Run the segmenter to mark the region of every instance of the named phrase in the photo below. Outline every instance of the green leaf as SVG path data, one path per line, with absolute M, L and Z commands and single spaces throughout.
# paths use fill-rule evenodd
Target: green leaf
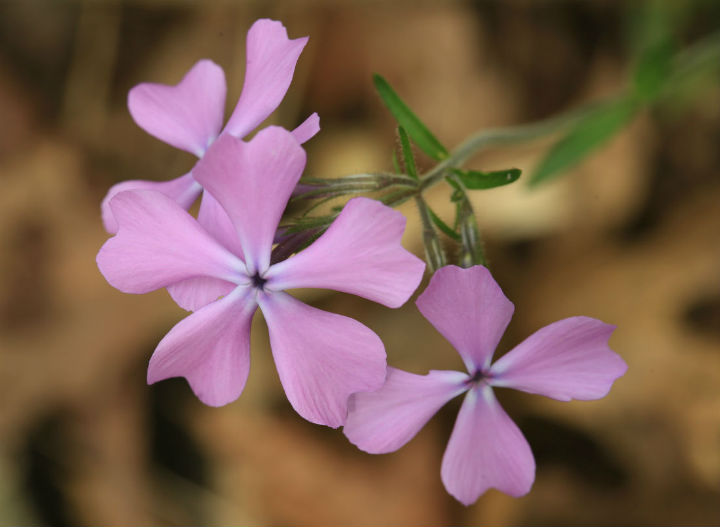
M 427 209 L 431 220 L 442 232 L 453 240 L 460 241 L 461 239 L 460 235 L 452 228 L 445 223 L 440 217 L 439 218 L 429 206 Z
M 608 140 L 631 120 L 635 113 L 638 106 L 635 98 L 623 98 L 611 100 L 597 106 L 576 123 L 569 133 L 552 147 L 546 156 L 540 163 L 528 183 L 534 185 L 548 181 L 558 176 L 562 172 L 575 165 Z
M 418 178 L 415 161 L 408 136 L 405 130 L 402 126 L 398 126 L 398 131 L 405 167 L 407 174 L 417 180 Z
M 489 189 L 509 184 L 517 181 L 521 174 L 521 170 L 516 168 L 490 172 L 472 171 L 474 170 L 465 171 L 458 169 L 452 169 L 452 172 L 459 177 L 465 187 L 472 190 Z
M 400 125 L 405 129 L 407 133 L 413 140 L 417 146 L 429 156 L 434 159 L 440 161 L 448 157 L 448 152 L 445 148 L 401 99 L 386 80 L 378 74 L 373 74 L 373 80 L 374 84 L 381 98 Z
M 403 173 L 399 163 L 395 150 L 393 150 L 392 155 L 392 159 L 393 167 L 395 171 L 395 173 L 399 174 Z
M 633 77 L 633 86 L 635 94 L 641 101 L 652 101 L 658 97 L 670 73 L 675 45 L 673 38 L 673 27 L 678 21 L 677 9 L 673 9 L 664 1 L 649 1 L 641 8 L 639 28 L 636 30 L 639 34 L 638 55 Z

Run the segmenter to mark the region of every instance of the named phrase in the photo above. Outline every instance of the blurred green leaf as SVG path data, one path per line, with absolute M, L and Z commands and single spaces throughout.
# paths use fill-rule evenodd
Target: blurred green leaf
M 396 173 L 401 174 L 402 172 L 395 150 L 393 148 L 392 157 L 392 161 L 394 169 Z
M 705 37 L 679 52 L 672 58 L 672 70 L 663 90 L 662 96 L 674 96 L 696 86 L 703 81 L 710 79 L 720 71 L 720 31 Z
M 637 101 L 632 96 L 619 99 L 614 99 L 598 105 L 575 124 L 569 133 L 552 147 L 546 156 L 540 163 L 530 179 L 529 184 L 534 185 L 551 180 L 564 171 L 578 163 L 608 140 L 623 127 L 630 122 L 638 107 Z
M 428 211 L 430 218 L 435 225 L 446 235 L 452 239 L 457 241 L 461 241 L 461 236 L 452 228 L 445 223 L 440 217 L 436 215 L 432 209 L 428 206 Z
M 418 177 L 415 162 L 410 142 L 407 134 L 405 130 L 402 126 L 398 126 L 398 132 L 404 161 L 405 169 L 408 175 L 418 180 Z
M 448 157 L 448 152 L 445 148 L 401 99 L 386 80 L 378 74 L 373 74 L 373 80 L 374 84 L 382 100 L 399 123 L 405 130 L 419 148 L 432 158 L 439 161 Z
M 521 170 L 516 168 L 497 171 L 485 172 L 470 170 L 466 171 L 458 169 L 452 169 L 452 172 L 458 176 L 466 188 L 472 190 L 489 189 L 509 184 L 514 182 L 521 176 Z
M 638 31 L 639 35 L 636 66 L 633 75 L 633 86 L 636 97 L 644 101 L 652 101 L 658 96 L 670 72 L 675 46 L 673 31 L 680 18 L 667 2 L 663 1 L 647 1 L 641 8 Z

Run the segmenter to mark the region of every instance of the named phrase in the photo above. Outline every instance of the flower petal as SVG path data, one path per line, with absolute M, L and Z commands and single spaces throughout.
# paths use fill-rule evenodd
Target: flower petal
M 168 286 L 168 291 L 175 302 L 184 309 L 191 311 L 195 311 L 233 290 L 237 285 L 227 281 L 210 277 L 196 277 Z M 242 250 L 235 229 L 225 211 L 209 192 L 203 192 L 197 220 L 211 236 L 238 257 L 242 260 Z
M 302 123 L 292 131 L 293 135 L 300 144 L 303 144 L 316 135 L 320 130 L 319 117 L 317 113 L 313 113 Z
M 238 286 L 236 284 L 217 278 L 202 276 L 185 280 L 168 286 L 167 289 L 169 294 L 178 305 L 184 309 L 190 311 L 196 311 L 219 298 L 228 294 Z
M 465 269 L 454 266 L 446 266 L 436 271 L 426 289 L 418 298 L 416 302 L 418 308 L 423 315 L 454 347 L 462 357 L 470 373 L 473 374 L 478 368 L 485 369 L 489 367 L 492 356 L 513 314 L 514 306 L 506 297 L 487 269 L 481 265 Z
M 382 386 L 386 375 L 386 357 L 383 344 L 377 335 L 360 323 L 348 317 L 323 311 L 305 304 L 282 292 L 260 294 L 258 300 L 268 325 L 272 351 L 280 379 L 291 405 L 304 418 L 311 422 L 337 428 L 345 423 L 348 397 L 353 393 L 376 390 Z
M 104 244 L 96 257 L 99 269 L 111 285 L 126 293 L 144 293 L 197 276 L 209 276 L 239 283 L 246 279 L 243 262 L 219 244 L 184 210 L 173 200 L 158 192 L 145 190 L 120 192 L 110 201 L 110 206 L 119 226 L 118 233 Z
M 250 291 L 239 286 L 236 291 L 225 297 L 204 307 L 176 324 L 159 344 L 150 360 L 147 378 L 148 385 L 172 377 L 185 377 L 196 395 L 203 403 L 212 406 L 221 406 L 236 400 L 243 390 L 249 373 L 250 353 L 250 333 L 251 321 L 257 307 Z
M 102 218 L 105 229 L 109 234 L 116 234 L 118 227 L 109 204 L 112 198 L 120 192 L 131 190 L 154 190 L 164 194 L 177 202 L 179 206 L 187 210 L 195 201 L 202 191 L 202 187 L 194 180 L 190 172 L 178 178 L 164 182 L 160 182 L 141 180 L 130 180 L 119 183 L 111 187 L 102 202 L 101 207 Z
M 197 219 L 199 224 L 203 226 L 208 233 L 225 247 L 241 259 L 243 259 L 243 252 L 234 226 L 227 213 L 210 192 L 203 192 Z
M 590 400 L 601 398 L 607 395 L 614 381 L 626 372 L 627 366 L 621 357 L 609 348 L 608 341 L 615 327 L 592 318 L 577 316 L 558 321 L 539 330 L 493 364 L 490 371 L 493 386 L 514 388 L 564 401 L 573 399 Z
M 193 171 L 194 178 L 222 205 L 233 224 L 237 233 L 249 273 L 264 273 L 269 266 L 271 249 L 278 224 L 292 191 L 300 177 L 306 161 L 305 152 L 289 131 L 272 126 L 261 130 L 249 143 L 225 134 L 215 141 Z
M 255 22 L 248 32 L 246 48 L 246 70 L 244 83 L 240 98 L 224 130 L 238 138 L 244 137 L 270 115 L 279 105 L 289 88 L 297 61 L 309 37 L 290 40 L 284 26 L 279 22 L 266 19 L 262 19 Z
M 344 428 L 344 433 L 352 443 L 362 450 L 374 454 L 387 453 L 397 450 L 409 441 L 446 402 L 468 389 L 464 383 L 468 378 L 467 374 L 451 371 L 430 371 L 425 377 L 389 367 L 385 384 L 378 391 L 354 394 L 350 399 L 348 416 Z
M 535 461 L 528 443 L 516 425 L 499 404 L 491 388 L 486 385 L 469 391 L 462 405 L 442 461 L 441 478 L 448 492 L 465 505 L 473 504 L 488 488 L 494 488 L 517 498 L 529 492 L 534 480 L 535 472 Z
M 358 295 L 391 307 L 399 307 L 408 299 L 420 283 L 425 265 L 421 260 L 402 247 L 401 240 L 406 221 L 402 214 L 374 200 L 360 197 L 350 200 L 326 232 L 309 247 L 292 257 L 273 266 L 267 274 L 269 288 L 275 290 L 294 288 L 326 288 Z
M 222 124 L 225 104 L 226 88 L 224 72 L 218 65 L 208 59 L 198 61 L 176 86 L 148 83 L 142 83 L 131 89 L 128 96 L 128 105 L 130 113 L 137 124 L 151 135 L 177 148 L 187 151 L 200 157 L 215 137 L 219 134 Z

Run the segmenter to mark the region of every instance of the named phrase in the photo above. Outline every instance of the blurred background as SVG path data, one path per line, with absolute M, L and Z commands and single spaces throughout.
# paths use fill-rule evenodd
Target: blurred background
M 121 294 L 106 283 L 95 267 L 95 254 L 105 239 L 98 204 L 111 184 L 130 178 L 166 180 L 186 172 L 194 159 L 146 134 L 133 123 L 126 107 L 127 90 L 143 80 L 173 84 L 200 58 L 211 58 L 227 71 L 229 111 L 235 104 L 244 76 L 246 30 L 260 16 L 282 20 L 291 37 L 310 35 L 287 98 L 270 120 L 291 128 L 317 110 L 323 131 L 308 143 L 308 175 L 323 177 L 390 169 L 395 124 L 373 90 L 371 73 L 381 73 L 450 149 L 476 130 L 535 121 L 626 89 L 638 24 L 635 2 L 579 1 L 349 1 L 327 0 L 253 2 L 166 0 L 95 1 L 3 0 L 0 6 L 0 525 L 279 524 L 358 525 L 585 524 L 720 524 L 720 93 L 716 77 L 678 97 L 647 108 L 600 149 L 562 177 L 531 191 L 523 181 L 472 196 L 494 274 L 517 310 L 498 352 L 506 351 L 543 325 L 573 315 L 593 316 L 618 326 L 610 345 L 629 363 L 628 372 L 601 401 L 566 403 L 499 389 L 501 402 L 526 435 L 538 461 L 537 479 L 531 494 L 517 500 L 492 490 L 466 509 L 442 489 L 439 465 L 460 401 L 449 404 L 403 450 L 383 456 L 369 456 L 348 443 L 340 431 L 308 424 L 293 412 L 276 378 L 263 317 L 254 319 L 251 375 L 241 399 L 219 410 L 201 405 L 182 379 L 145 385 L 146 364 L 157 342 L 184 314 L 163 291 L 141 296 Z M 463 366 L 455 351 L 419 314 L 412 301 L 395 311 L 348 295 L 315 292 L 300 296 L 320 308 L 353 316 L 383 337 L 391 364 L 417 373 Z M 477 169 L 521 168 L 528 175 L 558 136 L 518 146 L 487 151 L 468 164 Z M 720 29 L 720 2 L 684 2 L 676 35 L 679 48 Z M 401 207 L 409 219 L 405 246 L 422 255 L 419 219 L 412 205 Z M 447 187 L 438 186 L 427 199 L 440 215 L 450 214 Z

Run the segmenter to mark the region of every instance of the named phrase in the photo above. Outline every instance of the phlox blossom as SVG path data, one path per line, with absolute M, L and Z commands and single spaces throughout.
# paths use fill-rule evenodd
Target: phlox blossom
M 477 266 L 468 269 L 447 266 L 438 270 L 416 303 L 422 314 L 458 350 L 469 373 L 432 370 L 425 377 L 389 367 L 386 384 L 374 393 L 358 393 L 351 398 L 344 432 L 351 442 L 369 453 L 384 453 L 393 451 L 406 444 L 447 401 L 461 394 L 466 394 L 442 460 L 441 477 L 447 491 L 466 506 L 474 502 L 491 486 L 513 496 L 522 496 L 530 490 L 535 477 L 535 461 L 526 439 L 497 401 L 493 388 L 513 388 L 563 401 L 599 399 L 606 395 L 614 381 L 625 373 L 627 367 L 624 361 L 607 346 L 614 327 L 592 318 L 577 316 L 558 321 L 541 329 L 492 364 L 492 356 L 512 316 L 514 308 L 485 267 Z
M 215 299 L 180 322 L 160 341 L 148 365 L 149 384 L 171 377 L 185 377 L 196 395 L 207 405 L 220 406 L 235 400 L 242 392 L 250 369 L 250 322 L 259 307 L 268 325 L 273 356 L 287 398 L 298 413 L 311 422 L 337 427 L 345 422 L 348 398 L 352 393 L 379 389 L 386 377 L 386 354 L 381 340 L 369 328 L 350 318 L 316 309 L 295 299 L 285 290 L 296 288 L 322 288 L 351 293 L 391 307 L 401 306 L 419 285 L 425 264 L 400 245 L 406 219 L 398 212 L 372 199 L 358 198 L 349 201 L 327 231 L 304 250 L 285 260 L 271 265 L 271 252 L 278 223 L 305 166 L 305 152 L 295 137 L 285 129 L 272 126 L 260 131 L 249 143 L 224 133 L 212 144 L 193 170 L 193 177 L 212 195 L 229 219 L 243 259 L 205 229 L 199 222 L 167 195 L 151 190 L 120 191 L 109 203 L 118 225 L 117 234 L 106 242 L 96 258 L 99 268 L 110 284 L 126 293 L 144 293 L 190 279 L 211 279 L 223 286 L 221 299 L 214 284 L 210 287 Z
M 128 96 L 128 108 L 135 122 L 148 133 L 170 145 L 202 158 L 209 147 L 222 132 L 241 138 L 249 134 L 279 106 L 290 85 L 296 64 L 308 38 L 289 39 L 285 28 L 280 22 L 262 19 L 255 22 L 248 31 L 246 50 L 246 69 L 242 93 L 227 123 L 223 128 L 226 93 L 226 83 L 223 69 L 210 60 L 199 60 L 176 86 L 151 83 L 142 83 L 131 89 Z M 147 189 L 162 192 L 187 210 L 203 194 L 197 218 L 201 225 L 242 258 L 232 225 L 212 195 L 203 192 L 202 184 L 193 176 L 195 168 L 181 177 L 164 182 L 129 180 L 112 186 L 101 205 L 104 226 L 109 233 L 114 234 L 118 226 L 109 203 L 115 195 L 126 190 Z M 206 304 L 222 292 L 219 283 L 210 278 L 179 283 L 172 286 L 169 291 L 178 304 L 185 309 L 194 310 Z M 292 133 L 301 144 L 319 132 L 319 117 L 313 114 Z

